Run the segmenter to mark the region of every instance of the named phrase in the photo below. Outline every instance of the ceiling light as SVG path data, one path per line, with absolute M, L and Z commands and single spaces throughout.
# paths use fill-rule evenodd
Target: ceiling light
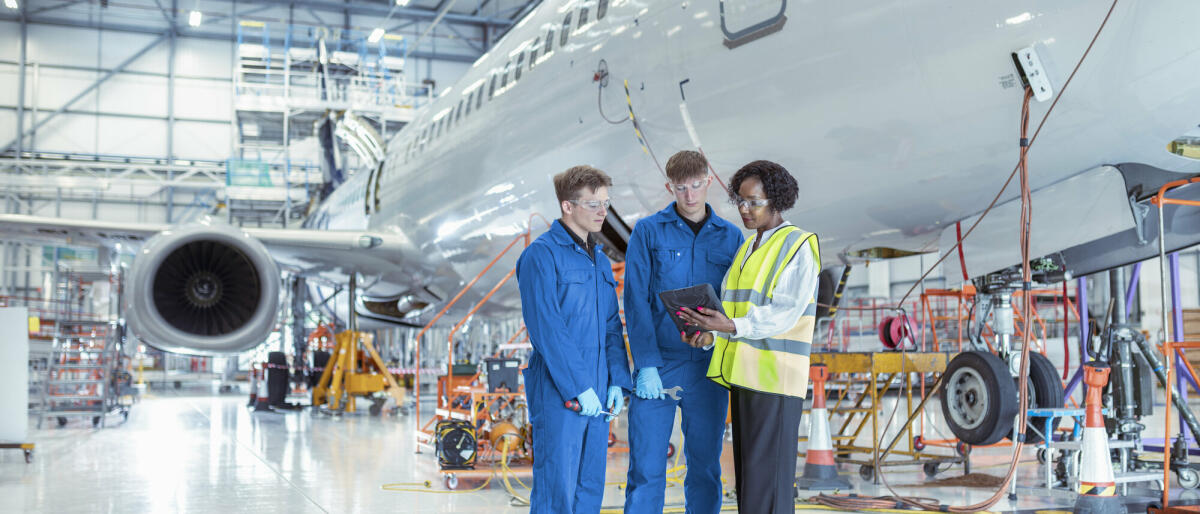
M 384 28 L 375 28 L 370 34 L 368 38 L 368 43 L 376 43 L 380 41 L 383 37 L 385 33 Z
M 396 0 L 396 5 L 403 7 L 407 6 L 410 2 L 412 0 Z M 6 0 L 7 3 L 8 0 Z
M 18 5 L 17 0 L 4 0 L 4 4 L 7 8 L 12 9 L 18 9 Z M 397 0 L 397 4 L 400 4 L 401 0 Z M 407 4 L 407 2 L 404 3 Z
M 192 27 L 197 27 L 201 25 L 202 17 L 201 11 L 197 10 L 192 10 L 189 14 L 188 21 L 188 25 Z

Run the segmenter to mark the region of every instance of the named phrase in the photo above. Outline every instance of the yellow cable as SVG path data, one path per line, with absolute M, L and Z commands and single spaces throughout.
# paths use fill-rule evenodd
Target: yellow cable
M 508 479 L 510 474 L 515 476 L 515 475 L 508 466 L 508 450 L 507 445 L 505 445 L 502 456 L 501 466 L 502 480 L 507 491 L 517 500 L 524 503 L 524 505 L 530 505 L 531 501 L 526 497 L 521 495 L 515 491 Z
M 408 483 L 391 483 L 382 485 L 381 489 L 394 492 L 414 492 L 440 494 L 463 494 L 477 492 L 487 487 L 494 476 L 494 474 L 488 477 L 480 486 L 469 490 L 453 490 L 445 491 L 429 489 L 411 489 L 403 487 L 412 484 Z M 427 480 L 424 484 L 431 484 Z

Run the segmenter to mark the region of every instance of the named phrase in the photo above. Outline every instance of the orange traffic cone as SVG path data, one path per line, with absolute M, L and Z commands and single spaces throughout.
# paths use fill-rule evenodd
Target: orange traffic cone
M 818 490 L 850 489 L 850 484 L 846 479 L 838 475 L 835 462 L 825 401 L 825 383 L 829 376 L 827 368 L 824 364 L 813 364 L 810 368 L 810 377 L 813 382 L 813 400 L 810 416 L 810 427 L 804 472 L 797 484 L 800 489 Z
M 272 410 L 269 403 L 269 395 L 267 385 L 267 380 L 265 380 L 265 363 L 262 372 L 263 378 L 258 381 L 258 389 L 254 411 L 270 411 Z
M 1101 412 L 1102 406 L 1101 396 L 1103 387 L 1107 384 L 1111 370 L 1107 364 L 1094 361 L 1085 365 L 1084 382 L 1088 387 L 1085 402 L 1086 415 L 1082 438 L 1079 495 L 1074 507 L 1074 514 L 1127 514 L 1127 509 L 1116 495 L 1115 480 L 1108 442 L 1108 438 Z

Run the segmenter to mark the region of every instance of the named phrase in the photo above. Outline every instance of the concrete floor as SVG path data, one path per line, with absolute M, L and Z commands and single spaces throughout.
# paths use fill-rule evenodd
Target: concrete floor
M 528 508 L 509 505 L 511 497 L 496 480 L 480 492 L 446 494 L 432 453 L 413 454 L 413 417 L 378 418 L 363 415 L 334 418 L 309 412 L 256 413 L 246 408 L 245 395 L 214 395 L 205 390 L 151 392 L 133 408 L 126 424 L 112 418 L 110 428 L 92 429 L 90 420 L 76 419 L 65 427 L 30 428 L 31 439 L 37 446 L 32 464 L 26 464 L 19 451 L 0 451 L 0 512 L 383 512 L 526 512 Z M 918 467 L 889 469 L 887 478 L 900 494 L 935 498 L 952 505 L 972 504 L 991 496 L 991 489 L 920 486 L 927 480 Z M 1071 510 L 1071 495 L 1055 497 L 1036 490 L 1041 476 L 1032 450 L 1027 450 L 1019 470 L 1019 500 L 1002 500 L 993 511 Z M 617 485 L 624 481 L 628 453 L 610 453 L 605 506 L 620 507 L 624 493 Z M 973 455 L 973 471 L 1001 476 L 1008 463 L 1010 448 L 977 449 Z M 870 496 L 888 494 L 885 488 L 863 483 L 854 467 L 844 465 L 840 471 L 852 481 L 855 493 Z M 387 483 L 420 483 L 430 479 L 434 486 L 426 492 L 394 492 L 381 489 Z M 682 487 L 668 487 L 667 504 L 682 505 Z M 459 490 L 474 488 L 480 482 L 463 479 Z M 962 474 L 959 466 L 938 477 Z M 732 466 L 726 463 L 727 481 L 732 481 Z M 801 490 L 802 499 L 816 494 Z

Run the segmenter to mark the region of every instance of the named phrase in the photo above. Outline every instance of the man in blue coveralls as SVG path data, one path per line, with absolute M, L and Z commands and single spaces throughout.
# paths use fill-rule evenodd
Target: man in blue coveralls
M 623 392 L 633 389 L 623 338 L 611 264 L 594 239 L 608 213 L 610 178 L 603 172 L 589 166 L 575 166 L 553 177 L 562 217 L 525 249 L 516 263 L 523 316 L 534 349 L 524 373 L 526 393 L 531 421 L 534 459 L 530 513 L 599 513 L 605 481 L 609 421 L 621 411 L 624 403 Z M 568 401 L 578 402 L 578 413 L 563 406 Z M 610 416 L 603 412 L 602 401 L 606 403 Z
M 715 513 L 720 510 L 722 494 L 720 461 L 729 392 L 705 376 L 712 353 L 685 345 L 657 293 L 710 282 L 719 296 L 723 279 L 744 237 L 739 228 L 716 215 L 705 201 L 712 181 L 705 158 L 696 151 L 680 151 L 666 162 L 667 188 L 676 199 L 664 209 L 639 221 L 633 230 L 626 255 L 624 303 L 630 348 L 637 373 L 636 395 L 631 400 L 629 418 L 630 463 L 625 513 L 662 513 L 664 504 L 667 451 L 677 405 L 682 411 L 683 450 L 688 470 L 684 486 L 687 513 Z M 663 395 L 663 388 L 682 387 L 679 402 Z

